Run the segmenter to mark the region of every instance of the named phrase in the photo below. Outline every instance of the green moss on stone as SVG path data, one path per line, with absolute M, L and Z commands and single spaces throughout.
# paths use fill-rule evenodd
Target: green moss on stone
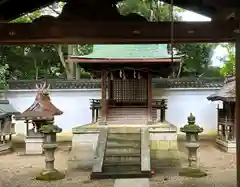
M 36 180 L 48 181 L 59 180 L 65 178 L 65 174 L 62 173 L 55 169 L 50 171 L 45 170 L 40 173 L 36 178 Z
M 62 129 L 60 128 L 56 125 L 44 125 L 40 128 L 40 132 L 45 133 L 58 133 L 62 132 Z
M 189 168 L 184 168 L 179 172 L 179 176 L 183 176 L 188 177 L 198 178 L 207 176 L 207 174 L 199 169 L 197 168 L 193 168 L 187 167 Z
M 197 133 L 202 133 L 203 132 L 203 128 L 199 127 L 198 125 L 192 124 L 188 124 L 186 125 L 182 128 L 180 128 L 181 133 L 182 132 L 186 132 L 184 133 L 188 132 Z

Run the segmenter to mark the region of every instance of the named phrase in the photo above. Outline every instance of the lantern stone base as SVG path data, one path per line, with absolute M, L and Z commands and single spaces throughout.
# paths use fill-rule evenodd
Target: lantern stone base
M 95 151 L 97 144 L 98 138 L 98 134 L 99 132 L 97 128 L 94 128 L 94 125 L 86 125 L 74 128 L 73 129 L 72 147 L 70 152 L 69 155 L 68 165 L 69 169 L 73 169 L 92 170 L 92 168 L 94 157 Z
M 162 122 L 164 123 L 159 124 L 159 127 L 149 129 L 150 137 L 150 142 L 151 150 L 169 150 L 174 149 L 172 150 L 178 149 L 177 138 L 177 127 L 167 122 Z
M 44 140 L 42 136 L 27 136 L 25 139 L 25 154 L 28 155 L 42 155 L 43 153 L 43 147 L 42 149 L 43 142 Z
M 51 170 L 43 170 L 36 178 L 36 180 L 48 181 L 57 180 L 63 179 L 65 176 L 66 175 L 62 173 L 55 169 Z
M 4 142 L 6 143 L 0 144 L 0 154 L 4 154 L 8 153 L 12 151 L 12 142 Z
M 188 168 L 184 168 L 179 172 L 179 176 L 183 176 L 188 177 L 198 178 L 207 176 L 207 174 L 199 169 L 200 168 L 196 168 L 186 167 Z
M 236 141 L 224 141 L 220 139 L 216 139 L 216 143 L 219 148 L 224 151 L 230 153 L 236 153 Z

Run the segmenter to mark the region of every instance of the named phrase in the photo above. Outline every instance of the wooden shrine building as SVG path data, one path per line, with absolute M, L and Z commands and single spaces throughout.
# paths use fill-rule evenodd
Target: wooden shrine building
M 235 107 L 236 98 L 235 91 L 236 93 L 235 84 L 235 77 L 231 77 L 227 78 L 224 85 L 222 89 L 213 94 L 206 98 L 211 101 L 222 101 L 222 107 L 218 106 L 217 111 L 218 109 L 218 119 L 217 134 L 217 138 L 216 142 L 219 147 L 225 151 L 235 153 L 236 151 L 236 127 L 235 116 L 236 112 Z
M 3 153 L 7 153 L 5 152 L 11 150 L 12 146 L 12 135 L 15 134 L 15 123 L 12 122 L 12 116 L 19 114 L 20 114 L 9 102 L 8 100 L 0 100 L 0 154 Z
M 157 110 L 161 108 L 161 101 L 152 100 L 152 77 L 154 76 L 167 77 L 172 74 L 173 69 L 179 65 L 180 58 L 174 58 L 172 61 L 168 52 L 166 44 L 157 44 L 133 45 L 127 44 L 129 45 L 95 45 L 92 53 L 88 55 L 78 57 L 74 56 L 70 58 L 71 61 L 77 63 L 87 71 L 96 74 L 101 75 L 101 117 L 100 121 L 109 124 L 117 125 L 122 124 L 128 125 L 133 124 L 145 124 L 157 122 Z

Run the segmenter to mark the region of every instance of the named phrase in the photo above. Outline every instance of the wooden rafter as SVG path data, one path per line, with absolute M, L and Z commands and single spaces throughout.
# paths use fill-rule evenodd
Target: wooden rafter
M 171 27 L 171 22 L 151 23 L 100 23 L 78 22 L 61 23 L 60 21 L 53 21 L 48 23 L 44 22 L 39 23 L 21 24 L 16 24 L 0 23 L 0 44 L 58 44 L 73 43 L 77 44 L 82 43 L 82 44 L 91 43 L 95 44 L 99 43 L 141 43 L 139 44 L 148 43 L 170 43 L 171 35 L 170 29 Z M 174 43 L 209 42 L 207 43 L 216 42 L 234 42 L 236 33 L 235 32 L 239 25 L 234 21 L 223 21 L 221 22 L 218 21 L 214 22 L 174 22 Z

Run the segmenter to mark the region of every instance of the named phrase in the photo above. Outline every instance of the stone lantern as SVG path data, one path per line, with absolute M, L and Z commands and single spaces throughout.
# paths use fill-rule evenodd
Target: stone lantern
M 42 155 L 43 153 L 43 149 L 42 147 L 44 139 L 43 135 L 40 131 L 40 128 L 45 125 L 48 125 L 49 120 L 54 120 L 54 116 L 63 114 L 63 112 L 56 107 L 51 101 L 51 100 L 48 89 L 50 88 L 50 85 L 47 86 L 46 82 L 42 84 L 36 84 L 37 92 L 34 102 L 30 107 L 21 114 L 15 116 L 16 121 L 17 120 L 24 120 L 26 124 L 25 150 L 24 154 L 29 155 Z M 33 126 L 30 130 L 29 125 Z
M 43 180 L 47 181 L 63 179 L 65 176 L 65 175 L 54 168 L 54 162 L 55 158 L 54 157 L 54 153 L 56 149 L 58 146 L 56 142 L 56 133 L 58 133 L 62 132 L 62 129 L 55 125 L 54 126 L 54 121 L 48 121 L 48 125 L 44 125 L 40 128 L 40 132 L 44 134 L 44 138 L 43 147 L 45 155 L 45 169 L 35 178 L 38 180 Z
M 199 140 L 199 136 L 198 134 L 203 132 L 203 128 L 202 128 L 195 124 L 195 118 L 192 113 L 191 113 L 189 117 L 188 118 L 188 124 L 181 128 L 180 127 L 180 131 L 186 133 L 186 141 L 185 145 L 188 150 L 188 167 L 183 169 L 179 173 L 180 176 L 199 177 L 207 176 L 205 175 L 207 174 L 203 172 L 199 169 L 197 160 L 197 150 L 200 146 Z

